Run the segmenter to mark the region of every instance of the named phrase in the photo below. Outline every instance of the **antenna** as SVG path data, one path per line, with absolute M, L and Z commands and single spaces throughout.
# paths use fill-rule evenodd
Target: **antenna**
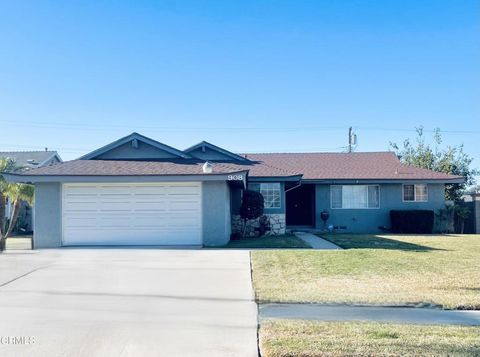
M 353 132 L 353 128 L 351 127 L 349 127 L 348 134 L 348 153 L 351 153 L 352 151 L 352 146 L 356 146 L 357 144 L 357 135 Z

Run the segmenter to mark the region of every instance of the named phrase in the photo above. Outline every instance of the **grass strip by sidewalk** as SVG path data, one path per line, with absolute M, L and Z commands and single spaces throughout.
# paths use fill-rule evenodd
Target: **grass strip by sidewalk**
M 265 357 L 275 357 L 298 356 L 308 357 L 313 356 L 377 356 L 381 355 L 398 356 L 417 356 L 421 355 L 436 356 L 480 356 L 480 327 L 455 326 L 447 325 L 419 325 L 387 324 L 364 322 L 320 322 L 297 320 L 266 320 L 260 327 L 259 333 L 261 354 Z

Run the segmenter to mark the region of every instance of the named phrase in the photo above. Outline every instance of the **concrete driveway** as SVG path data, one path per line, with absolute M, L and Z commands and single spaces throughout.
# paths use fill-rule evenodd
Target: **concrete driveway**
M 63 249 L 10 252 L 0 255 L 0 356 L 151 356 L 257 356 L 256 334 L 257 320 L 257 309 L 253 299 L 248 251 L 220 250 L 128 249 Z

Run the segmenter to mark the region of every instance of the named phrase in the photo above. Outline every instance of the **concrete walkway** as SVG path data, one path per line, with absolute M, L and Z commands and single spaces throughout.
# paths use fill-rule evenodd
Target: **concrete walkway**
M 387 323 L 426 324 L 478 325 L 480 325 L 480 311 L 441 310 L 437 309 L 398 307 L 337 306 L 313 304 L 264 304 L 259 307 L 260 319 L 297 319 L 327 321 L 371 321 Z
M 295 236 L 301 239 L 308 244 L 314 249 L 333 250 L 341 250 L 342 248 L 330 242 L 311 233 L 305 232 L 294 232 Z

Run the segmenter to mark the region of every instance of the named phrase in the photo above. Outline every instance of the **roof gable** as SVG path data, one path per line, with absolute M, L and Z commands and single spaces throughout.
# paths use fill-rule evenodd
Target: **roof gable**
M 203 160 L 216 161 L 237 161 L 248 162 L 249 160 L 244 157 L 224 149 L 205 141 L 203 141 L 183 151 L 195 158 Z
M 91 152 L 79 158 L 82 160 L 150 160 L 187 159 L 192 158 L 188 154 L 169 146 L 144 136 L 137 133 L 133 133 Z
M 56 151 L 13 151 L 11 152 L 0 152 L 0 158 L 9 158 L 15 160 L 16 166 L 24 168 L 32 168 L 46 166 L 53 164 L 62 162 L 62 159 Z

